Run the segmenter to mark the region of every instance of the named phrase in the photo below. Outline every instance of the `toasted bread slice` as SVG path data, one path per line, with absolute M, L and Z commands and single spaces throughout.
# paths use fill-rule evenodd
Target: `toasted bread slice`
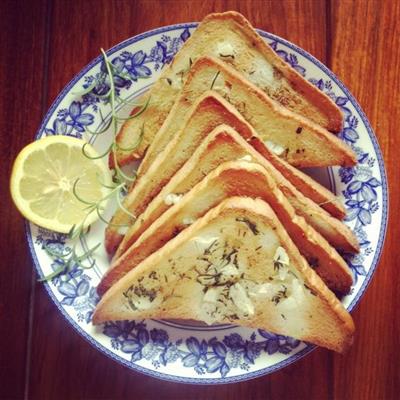
M 151 166 L 145 175 L 138 179 L 133 189 L 124 199 L 124 207 L 137 217 L 144 211 L 148 204 L 159 192 L 175 173 L 187 160 L 201 142 L 216 126 L 225 123 L 231 126 L 247 139 L 251 138 L 253 130 L 234 108 L 216 93 L 207 92 L 194 104 L 191 111 L 182 122 L 181 128 L 176 134 L 174 138 Z M 131 217 L 119 208 L 112 218 L 111 223 L 106 230 L 106 248 L 109 254 L 113 255 L 123 236 L 117 227 L 131 222 Z
M 171 64 L 165 67 L 160 77 L 152 87 L 149 94 L 151 98 L 149 106 L 144 113 L 137 118 L 127 121 L 122 127 L 117 139 L 122 148 L 131 148 L 137 141 L 144 125 L 144 135 L 141 145 L 133 152 L 118 151 L 117 156 L 118 161 L 121 166 L 135 158 L 141 158 L 168 114 L 185 80 L 192 62 L 203 56 L 214 56 L 229 64 L 244 75 L 244 77 L 286 108 L 307 118 L 333 132 L 339 132 L 342 128 L 343 118 L 341 112 L 331 99 L 312 85 L 279 57 L 257 33 L 243 16 L 235 12 L 228 12 L 220 14 L 212 14 L 206 17 L 176 55 Z
M 287 169 L 288 164 L 276 157 L 270 157 L 270 163 L 266 160 L 251 147 L 238 133 L 228 126 L 222 125 L 213 130 L 202 142 L 191 157 L 152 200 L 144 211 L 127 231 L 115 254 L 115 258 L 121 256 L 139 237 L 143 232 L 173 204 L 173 200 L 186 193 L 205 176 L 220 164 L 227 161 L 242 159 L 247 159 L 253 162 L 258 163 L 268 170 L 275 179 L 283 185 L 288 184 L 282 175 L 288 175 L 288 183 L 293 181 L 298 185 L 296 189 L 300 192 L 312 191 L 309 187 L 316 186 L 316 183 L 307 185 L 307 177 L 296 169 Z M 309 201 L 303 196 L 301 202 L 304 207 L 296 211 L 315 225 L 314 218 L 323 220 L 316 226 L 327 225 L 324 234 L 327 240 L 336 245 L 346 241 L 346 235 L 350 243 L 354 242 L 352 233 L 341 223 L 321 212 L 315 203 Z M 292 189 L 290 198 L 294 196 L 299 196 L 296 191 Z M 324 201 L 331 201 L 332 195 Z M 336 237 L 345 236 L 339 241 Z M 264 153 L 270 153 L 267 148 Z M 256 140 L 255 135 L 251 140 Z M 282 174 L 277 173 L 274 168 Z M 308 213 L 303 211 L 309 209 Z
M 215 58 L 205 57 L 199 59 L 193 64 L 186 81 L 176 101 L 169 114 L 147 151 L 138 171 L 138 176 L 146 172 L 150 166 L 174 136 L 179 127 L 182 120 L 198 97 L 211 88 L 222 96 L 240 112 L 244 119 L 248 121 L 257 132 L 261 139 L 275 148 L 281 158 L 285 159 L 290 164 L 297 167 L 323 167 L 333 165 L 355 165 L 356 157 L 350 148 L 339 139 L 323 128 L 299 115 L 289 111 L 273 100 L 249 81 L 245 79 L 236 71 L 227 64 Z
M 137 217 L 143 212 L 149 203 L 161 190 L 176 172 L 189 158 L 213 128 L 223 123 L 230 125 L 243 137 L 248 140 L 257 135 L 254 130 L 231 105 L 216 93 L 206 92 L 195 104 L 183 123 L 181 129 L 152 165 L 145 175 L 140 178 L 134 188 L 126 197 L 123 206 Z M 357 242 L 350 230 L 338 221 L 334 219 L 308 199 L 297 200 L 297 207 L 302 208 L 304 213 L 309 215 L 308 221 L 313 226 L 313 220 L 318 219 L 318 231 L 334 246 L 351 251 L 358 248 Z M 109 254 L 113 254 L 124 236 L 117 229 L 115 225 L 130 224 L 130 216 L 121 210 L 117 210 L 110 224 L 106 230 L 106 247 Z M 304 198 L 293 186 L 282 177 L 280 173 L 272 168 L 277 179 L 288 184 L 293 197 Z M 332 222 L 327 225 L 327 221 Z
M 144 158 L 139 167 L 138 177 L 144 174 L 154 161 L 156 156 L 163 150 L 176 133 L 188 109 L 199 95 L 209 88 L 209 80 L 218 74 L 213 86 L 213 90 L 219 93 L 229 102 L 240 109 L 242 115 L 247 121 L 251 121 L 253 127 L 261 137 L 268 143 L 273 143 L 269 132 L 273 132 L 275 137 L 280 134 L 284 136 L 288 132 L 296 128 L 295 140 L 301 142 L 298 137 L 309 129 L 314 130 L 322 130 L 306 120 L 304 126 L 300 126 L 302 132 L 298 133 L 301 116 L 284 111 L 280 114 L 282 108 L 275 104 L 261 91 L 249 82 L 240 77 L 238 73 L 226 64 L 214 58 L 205 57 L 197 60 L 194 64 L 179 97 L 175 103 L 167 118 L 148 149 Z M 250 143 L 278 168 L 282 174 L 296 186 L 305 188 L 303 194 L 316 202 L 324 204 L 324 208 L 334 216 L 341 219 L 345 217 L 345 211 L 342 205 L 322 186 L 313 184 L 311 179 L 283 161 L 272 151 L 267 148 L 257 137 Z M 304 160 L 293 163 L 315 164 L 307 152 L 307 159 L 304 163 L 305 153 L 299 152 Z M 276 114 L 280 116 L 278 126 L 273 126 L 269 121 L 273 120 Z M 280 137 L 274 142 L 282 149 Z M 324 157 L 323 163 L 329 163 L 326 157 L 319 154 L 318 157 Z M 301 137 L 307 141 L 307 134 Z M 293 148 L 293 152 L 300 150 Z M 355 161 L 353 154 L 351 158 Z
M 263 201 L 237 197 L 226 200 L 143 261 L 108 290 L 97 306 L 93 318 L 94 325 L 111 320 L 134 320 L 148 318 L 192 319 L 212 323 L 229 323 L 263 329 L 320 345 L 339 352 L 345 351 L 352 342 L 354 325 L 351 317 L 339 301 L 307 263 L 268 204 Z
M 315 181 L 310 176 L 295 168 L 281 159 L 272 151 L 257 137 L 253 136 L 248 142 L 251 146 L 261 154 L 265 158 L 273 164 L 275 168 L 303 194 L 327 211 L 334 217 L 342 220 L 346 215 L 346 211 L 341 201 L 331 192 L 323 186 Z
M 232 161 L 220 165 L 186 194 L 178 203 L 174 205 L 152 224 L 121 256 L 112 263 L 111 268 L 103 277 L 97 289 L 99 294 L 103 294 L 107 290 L 118 280 L 133 268 L 188 226 L 226 198 L 237 196 L 263 199 L 269 204 L 302 254 L 331 290 L 342 293 L 347 293 L 352 285 L 352 274 L 344 260 L 328 242 L 298 215 L 279 189 L 273 179 L 261 165 L 244 161 Z

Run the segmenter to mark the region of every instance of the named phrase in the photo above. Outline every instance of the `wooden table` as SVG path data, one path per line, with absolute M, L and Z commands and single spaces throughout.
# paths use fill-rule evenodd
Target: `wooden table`
M 400 0 L 352 1 L 321 0 L 295 1 L 233 1 L 226 0 L 172 1 L 54 1 L 50 0 L 26 1 L 1 0 L 0 5 L 0 104 L 1 176 L 0 243 L 2 260 L 0 286 L 0 399 L 7 399 L 191 399 L 394 399 L 400 397 L 400 314 L 399 243 L 400 209 L 398 156 L 400 148 L 399 120 L 400 86 Z M 167 24 L 201 20 L 207 13 L 231 9 L 241 11 L 257 27 L 279 35 L 301 46 L 326 64 L 349 88 L 361 104 L 377 134 L 384 156 L 391 189 L 391 220 L 380 265 L 366 294 L 353 314 L 357 329 L 354 345 L 347 355 L 341 356 L 320 348 L 296 363 L 274 374 L 238 384 L 215 386 L 198 386 L 167 383 L 134 372 L 110 360 L 93 348 L 69 326 L 53 304 L 33 270 L 24 235 L 24 222 L 12 205 L 8 191 L 8 182 L 12 161 L 20 149 L 31 141 L 46 111 L 60 90 L 82 67 L 99 54 L 100 47 L 107 48 L 138 33 Z

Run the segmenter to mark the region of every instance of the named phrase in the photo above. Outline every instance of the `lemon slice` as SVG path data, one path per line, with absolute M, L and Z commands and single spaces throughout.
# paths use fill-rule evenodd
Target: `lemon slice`
M 102 159 L 93 160 L 85 156 L 82 152 L 82 147 L 87 142 L 68 136 L 57 135 L 42 138 L 26 146 L 19 154 L 14 163 L 10 183 L 11 195 L 16 206 L 26 219 L 42 227 L 61 233 L 68 233 L 73 226 L 84 222 L 86 227 L 99 218 L 95 210 L 85 219 L 88 214 L 88 205 L 79 200 L 73 192 L 73 187 L 76 182 L 75 190 L 80 199 L 90 203 L 97 203 L 109 193 L 110 189 L 105 188 L 100 182 L 109 186 L 111 182 L 111 173 Z M 98 156 L 93 147 L 87 144 L 84 151 L 92 158 Z

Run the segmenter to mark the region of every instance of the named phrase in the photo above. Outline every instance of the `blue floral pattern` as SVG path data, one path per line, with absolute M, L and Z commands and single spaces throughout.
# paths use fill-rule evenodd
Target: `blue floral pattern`
M 125 321 L 105 323 L 102 327 L 102 335 L 107 339 L 114 354 L 129 360 L 132 365 L 139 363 L 150 363 L 153 369 L 158 370 L 175 363 L 199 376 L 227 377 L 235 370 L 250 371 L 260 358 L 293 355 L 305 347 L 298 340 L 260 330 L 241 330 L 233 328 L 228 331 L 212 331 L 215 336 L 184 334 L 178 330 L 180 337 L 176 337 L 176 328 L 171 331 L 156 321 Z M 340 136 L 357 154 L 358 164 L 355 168 L 340 168 L 337 174 L 348 212 L 346 220 L 352 227 L 360 242 L 361 252 L 355 256 L 344 254 L 355 278 L 353 289 L 366 276 L 365 261 L 375 251 L 368 237 L 367 228 L 373 223 L 374 215 L 379 209 L 382 182 L 374 176 L 373 169 L 376 162 L 376 155 L 365 151 L 361 142 L 358 116 L 353 115 L 353 108 L 348 98 L 336 94 L 337 90 L 329 79 L 310 78 L 305 67 L 299 59 L 299 55 L 292 52 L 278 40 L 270 39 L 269 43 L 279 56 L 333 100 L 345 115 L 345 124 Z M 147 51 L 140 49 L 133 51 L 122 50 L 115 53 L 110 59 L 115 69 L 114 85 L 117 92 L 128 91 L 141 79 L 150 77 L 171 61 L 174 55 L 191 34 L 188 27 L 157 35 L 153 46 Z M 96 95 L 106 95 L 110 87 L 104 64 L 100 63 L 96 73 L 85 74 L 82 89 L 94 88 L 90 93 L 73 97 L 68 105 L 53 111 L 53 119 L 48 119 L 43 131 L 47 135 L 60 134 L 81 137 L 86 128 L 93 126 L 107 100 Z M 86 330 L 92 329 L 91 318 L 98 299 L 95 287 L 98 280 L 93 271 L 87 271 L 75 265 L 66 273 L 53 279 L 49 285 L 59 304 Z M 69 248 L 66 236 L 38 228 L 34 236 L 35 246 L 43 250 L 45 246 L 59 253 L 68 252 Z M 44 269 L 48 273 L 59 268 L 61 260 L 56 260 Z
M 300 74 L 300 75 L 305 76 L 305 72 L 306 72 L 305 68 L 300 65 L 299 64 L 297 56 L 293 53 L 290 53 L 282 49 L 278 49 L 278 42 L 275 40 L 271 42 L 269 42 L 270 47 L 286 62 Z
M 77 265 L 73 265 L 71 269 L 67 272 L 54 277 L 51 282 L 61 296 L 60 303 L 65 306 L 72 306 L 77 313 L 77 318 L 79 322 L 83 322 L 90 323 L 94 309 L 99 299 L 95 287 L 91 286 L 92 277 L 84 273 L 85 270 Z M 56 233 L 40 228 L 35 241 L 43 250 L 46 248 L 55 253 L 61 254 L 65 254 L 70 251 L 70 247 L 66 244 L 66 235 Z M 56 259 L 50 265 L 53 272 L 63 265 L 63 259 Z
M 359 241 L 361 251 L 358 255 L 344 254 L 345 258 L 353 273 L 354 279 L 354 284 L 357 284 L 359 276 L 365 276 L 366 272 L 363 264 L 367 256 L 373 251 L 367 238 L 365 227 L 372 223 L 372 216 L 379 208 L 377 189 L 383 184 L 372 175 L 372 168 L 375 163 L 375 158 L 366 153 L 357 143 L 360 137 L 357 131 L 358 122 L 358 118 L 354 116 L 348 106 L 348 99 L 334 94 L 332 90 L 332 85 L 331 81 L 327 81 L 311 79 L 309 81 L 326 93 L 336 104 L 342 110 L 344 117 L 344 126 L 340 136 L 354 151 L 357 157 L 358 162 L 356 166 L 351 168 L 340 167 L 339 174 L 342 183 L 346 185 L 346 189 L 342 191 L 344 197 L 347 210 L 347 215 L 345 219 L 348 222 L 355 222 L 353 229 Z
M 81 133 L 85 131 L 84 127 L 92 124 L 94 120 L 94 116 L 92 114 L 83 112 L 87 109 L 87 104 L 82 104 L 77 101 L 73 101 L 68 109 L 63 109 L 58 112 L 58 117 L 54 120 L 52 128 L 46 128 L 45 131 L 47 135 L 66 135 L 70 136 L 81 137 Z
M 187 368 L 193 368 L 196 373 L 200 375 L 207 373 L 218 373 L 224 378 L 232 368 L 249 369 L 250 364 L 254 364 L 262 350 L 270 355 L 277 353 L 287 354 L 300 345 L 300 341 L 280 335 L 276 335 L 262 330 L 257 330 L 262 339 L 258 341 L 255 331 L 246 341 L 239 333 L 234 333 L 224 336 L 222 341 L 214 337 L 207 340 L 200 340 L 190 335 L 186 340 L 181 339 L 173 342 L 169 339 L 168 333 L 162 329 L 147 329 L 146 322 L 125 321 L 121 322 L 110 322 L 105 324 L 103 333 L 111 339 L 111 344 L 113 348 L 129 355 L 132 362 L 144 359 L 149 360 L 156 369 L 179 360 Z
M 184 28 L 178 37 L 172 38 L 167 35 L 163 35 L 161 41 L 157 41 L 155 45 L 147 55 L 142 49 L 134 53 L 123 50 L 120 55 L 111 59 L 116 72 L 114 75 L 114 84 L 117 94 L 120 94 L 121 89 L 130 89 L 131 85 L 139 79 L 148 78 L 152 75 L 152 68 L 156 71 L 160 69 L 171 61 L 173 57 L 183 44 L 190 36 L 190 32 L 188 28 Z M 90 92 L 82 96 L 82 101 L 74 100 L 68 108 L 61 109 L 57 112 L 57 116 L 52 123 L 51 127 L 46 127 L 44 132 L 48 135 L 54 135 L 61 134 L 81 138 L 85 128 L 93 124 L 95 118 L 93 114 L 98 112 L 100 103 L 107 104 L 108 99 L 100 97 L 105 95 L 110 89 L 109 80 L 105 64 L 102 60 L 100 67 L 100 72 L 94 75 L 86 75 L 83 89 L 93 88 Z M 89 113 L 90 108 L 93 113 Z

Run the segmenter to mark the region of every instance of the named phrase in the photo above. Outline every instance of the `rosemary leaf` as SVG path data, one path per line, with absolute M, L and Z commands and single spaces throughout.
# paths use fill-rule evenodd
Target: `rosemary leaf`
M 93 81 L 87 88 L 80 91 L 70 93 L 73 95 L 76 96 L 80 96 L 80 97 L 90 93 L 96 86 L 96 80 L 93 80 Z
M 211 84 L 210 89 L 211 90 L 212 90 L 217 79 L 220 73 L 220 71 L 217 71 L 217 72 L 214 77 Z

